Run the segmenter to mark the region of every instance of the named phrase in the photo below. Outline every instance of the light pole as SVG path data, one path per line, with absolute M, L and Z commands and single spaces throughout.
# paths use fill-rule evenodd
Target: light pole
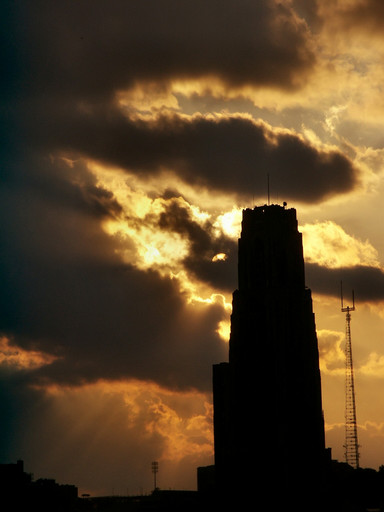
M 152 464 L 152 472 L 154 476 L 154 490 L 156 490 L 157 486 L 156 480 L 156 476 L 158 472 L 158 463 L 157 461 L 153 461 Z

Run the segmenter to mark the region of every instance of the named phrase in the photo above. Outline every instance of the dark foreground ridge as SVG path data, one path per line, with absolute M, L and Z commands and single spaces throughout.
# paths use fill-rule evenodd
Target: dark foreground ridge
M 155 489 L 150 495 L 130 496 L 106 496 L 102 497 L 78 496 L 78 489 L 73 485 L 61 485 L 50 479 L 41 479 L 34 481 L 31 475 L 24 472 L 22 460 L 14 464 L 0 464 L 1 489 L 0 510 L 20 512 L 128 512 L 132 511 L 181 512 L 200 512 L 200 510 L 216 512 L 223 503 L 212 491 L 215 467 L 211 466 L 198 469 L 198 491 L 168 490 Z M 352 512 L 384 512 L 384 466 L 377 471 L 369 468 L 356 470 L 344 463 L 331 460 L 331 475 L 329 493 L 330 501 L 323 511 Z M 267 501 L 262 501 L 257 491 L 257 476 L 254 491 L 246 494 L 249 500 L 246 510 L 256 510 L 262 512 L 283 512 L 274 507 L 275 497 L 280 488 L 271 489 L 271 493 Z M 306 490 L 302 489 L 303 497 L 308 502 L 307 511 L 312 512 L 313 496 L 307 495 Z M 233 507 L 234 512 L 243 512 L 243 508 Z M 238 495 L 238 502 L 243 503 L 243 495 Z M 263 473 L 263 467 L 258 469 Z

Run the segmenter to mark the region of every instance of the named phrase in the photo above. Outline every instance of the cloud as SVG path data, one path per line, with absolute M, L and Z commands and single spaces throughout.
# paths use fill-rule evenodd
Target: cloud
M 298 17 L 288 2 L 276 2 L 272 0 L 253 2 L 228 0 L 222 1 L 186 0 L 181 3 L 176 0 L 149 0 L 145 2 L 114 0 L 107 3 L 89 0 L 51 3 L 41 0 L 34 3 L 33 7 L 27 2 L 19 2 L 16 6 L 9 2 L 6 28 L 15 23 L 13 37 L 18 36 L 18 48 L 14 48 L 11 41 L 7 46 L 9 52 L 14 52 L 24 62 L 23 77 L 28 88 L 32 85 L 34 92 L 51 92 L 80 97 L 85 94 L 108 95 L 114 91 L 130 87 L 138 81 L 159 81 L 180 78 L 184 79 L 215 76 L 229 85 L 268 85 L 280 88 L 290 88 L 298 86 L 312 68 L 315 58 L 310 33 L 305 22 Z
M 306 284 L 316 293 L 340 297 L 340 282 L 343 281 L 343 289 L 348 290 L 354 290 L 356 302 L 362 301 L 365 302 L 379 302 L 384 300 L 384 271 L 380 268 L 362 265 L 352 267 L 330 268 L 311 263 L 307 263 L 305 267 L 306 275 Z
M 335 10 L 334 15 L 336 14 L 339 27 L 345 30 L 351 31 L 363 29 L 368 32 L 372 37 L 372 31 L 381 37 L 384 20 L 384 8 L 383 3 L 379 0 L 350 0 L 339 2 Z M 331 3 L 331 9 L 335 9 L 334 8 Z
M 194 220 L 191 216 L 190 212 L 177 201 L 172 201 L 167 203 L 167 209 L 160 214 L 158 225 L 162 230 L 169 230 L 180 234 L 189 240 L 189 251 L 183 262 L 187 271 L 192 273 L 199 280 L 210 285 L 215 289 L 233 290 L 236 285 L 237 243 L 238 242 L 222 234 L 215 236 L 214 229 L 214 225 L 208 220 L 201 224 Z M 217 258 L 217 254 L 223 254 L 225 257 Z
M 140 2 L 115 0 L 106 6 L 102 1 L 72 2 L 37 2 L 32 9 L 29 2 L 7 3 L 4 32 L 6 54 L 9 67 L 9 86 L 4 92 L 8 107 L 7 141 L 17 152 L 19 140 L 32 150 L 42 153 L 58 153 L 71 158 L 80 155 L 120 167 L 145 178 L 169 169 L 194 187 L 211 187 L 219 191 L 244 196 L 265 194 L 265 173 L 270 171 L 281 195 L 306 202 L 323 200 L 331 195 L 351 190 L 357 183 L 357 171 L 350 160 L 337 151 L 318 150 L 293 134 L 274 133 L 272 129 L 243 117 L 203 118 L 164 115 L 147 120 L 132 116 L 132 104 L 117 103 L 124 92 L 155 91 L 155 98 L 167 93 L 170 82 L 184 80 L 218 80 L 231 87 L 268 86 L 291 89 L 297 86 L 314 66 L 313 42 L 306 23 L 297 15 L 289 2 L 245 2 L 189 1 L 180 3 L 174 0 Z M 283 161 L 286 168 L 284 172 L 279 171 Z
M 367 361 L 359 367 L 359 374 L 363 374 L 372 377 L 384 378 L 384 356 L 380 355 L 375 352 L 371 352 Z
M 359 265 L 379 267 L 378 251 L 374 248 L 368 240 L 364 241 L 358 239 L 345 232 L 342 227 L 331 221 L 326 221 L 313 224 L 306 224 L 299 229 L 303 234 L 304 253 L 306 262 L 311 263 L 316 263 L 330 268 L 351 267 Z
M 237 244 L 235 231 L 238 231 L 237 210 L 218 216 L 216 212 L 207 213 L 202 211 L 177 193 L 166 189 L 163 194 L 151 198 L 136 192 L 125 186 L 120 189 L 121 181 L 119 180 L 119 194 L 122 198 L 122 213 L 116 218 L 103 223 L 104 230 L 112 236 L 118 253 L 124 261 L 141 270 L 151 269 L 166 277 L 171 275 L 180 282 L 184 289 L 204 287 L 207 292 L 200 292 L 200 299 L 210 290 L 209 294 L 219 291 L 224 292 L 232 291 L 236 284 Z
M 1 215 L 10 219 L 4 226 L 1 237 L 2 255 L 0 301 L 1 305 L 0 330 L 15 345 L 31 354 L 41 352 L 56 358 L 50 364 L 31 370 L 28 374 L 31 379 L 66 383 L 96 380 L 100 378 L 125 378 L 150 379 L 171 387 L 192 387 L 209 389 L 211 385 L 211 363 L 225 358 L 225 347 L 216 331 L 219 324 L 227 315 L 222 303 L 188 303 L 177 281 L 152 270 L 142 271 L 122 261 L 116 251 L 115 240 L 103 231 L 100 222 L 121 212 L 113 195 L 94 184 L 86 168 L 78 164 L 72 177 L 78 181 L 70 182 L 71 167 L 41 160 L 36 163 L 37 168 L 29 167 L 28 179 L 22 180 L 24 173 L 14 174 L 1 192 Z
M 118 237 L 109 235 L 103 228 L 103 221 L 124 219 L 124 208 L 112 191 L 103 187 L 81 161 L 68 163 L 62 160 L 20 157 L 7 167 L 0 201 L 1 215 L 9 221 L 3 225 L 1 244 L 3 248 L 0 300 L 2 315 L 0 319 L 0 330 L 21 353 L 31 358 L 40 353 L 52 358 L 51 363 L 22 371 L 30 381 L 67 383 L 94 382 L 100 379 L 149 379 L 169 388 L 182 389 L 194 388 L 206 390 L 211 388 L 211 363 L 227 359 L 226 347 L 219 334 L 228 319 L 228 312 L 222 298 L 207 301 L 194 299 L 182 288 L 181 281 L 167 273 L 162 274 L 149 267 L 145 270 L 121 257 Z M 218 229 L 216 219 L 195 215 L 187 202 L 169 193 L 162 201 L 160 209 L 133 220 L 137 226 L 146 226 L 150 231 L 180 236 L 188 248 L 188 253 L 182 255 L 174 270 L 183 270 L 205 286 L 228 293 L 235 288 L 236 242 Z M 320 294 L 326 285 L 333 285 L 330 273 L 316 281 L 317 274 L 325 271 L 313 265 L 309 281 Z M 214 255 L 225 253 L 228 258 L 215 260 Z M 134 238 L 128 236 L 126 243 L 134 244 Z M 357 296 L 362 297 L 362 291 L 355 286 Z
M 80 494 L 86 492 L 96 495 L 126 494 L 135 495 L 150 492 L 153 488 L 153 479 L 151 473 L 151 461 L 159 460 L 160 471 L 158 481 L 162 488 L 175 487 L 181 489 L 193 489 L 198 465 L 211 464 L 213 454 L 212 435 L 212 407 L 206 395 L 201 393 L 171 391 L 154 384 L 141 381 L 102 381 L 70 387 L 53 385 L 42 388 L 26 388 L 20 377 L 7 382 L 5 391 L 3 381 L 0 377 L 1 414 L 4 419 L 0 448 L 2 460 L 14 462 L 14 453 L 23 453 L 26 471 L 34 473 L 35 478 L 55 478 L 59 483 L 78 485 Z
M 354 290 L 356 301 L 371 302 L 380 302 L 384 300 L 384 273 L 376 248 L 367 240 L 362 240 L 348 233 L 340 226 L 331 220 L 302 225 L 299 229 L 303 234 L 303 240 L 305 261 L 306 283 L 315 293 L 340 297 L 341 287 L 343 281 L 343 288 L 350 291 Z
M 345 354 L 343 348 L 342 349 L 345 340 L 345 336 L 344 332 L 340 332 L 323 329 L 319 329 L 317 332 L 319 348 L 319 354 L 320 368 L 323 375 L 325 374 L 341 376 L 345 376 Z
M 0 367 L 20 369 L 38 368 L 45 365 L 50 364 L 54 361 L 54 357 L 33 350 L 29 351 L 21 349 L 18 347 L 13 346 L 9 339 L 3 336 L 0 340 Z
M 177 174 L 180 179 L 195 187 L 211 188 L 225 193 L 249 198 L 250 194 L 265 196 L 266 190 L 266 178 L 268 172 L 271 177 L 271 183 L 284 198 L 306 202 L 316 202 L 324 200 L 333 195 L 349 192 L 359 184 L 359 171 L 347 156 L 335 149 L 320 149 L 293 132 L 277 130 L 260 121 L 256 122 L 248 116 L 235 115 L 229 116 L 184 116 L 177 114 L 168 115 L 164 114 L 148 120 L 127 117 L 119 108 L 109 105 L 92 107 L 86 111 L 59 108 L 39 114 L 39 126 L 34 126 L 35 115 L 26 115 L 31 144 L 41 150 L 61 153 L 74 159 L 80 155 L 123 169 L 144 179 L 159 175 L 166 170 Z
M 311 30 L 316 32 L 319 27 L 321 26 L 322 22 L 318 12 L 318 2 L 315 0 L 291 0 L 295 10 L 299 16 L 306 20 L 306 21 L 311 28 Z
M 50 364 L 30 373 L 31 378 L 64 383 L 71 382 L 93 381 L 101 378 L 127 378 L 150 379 L 172 388 L 210 388 L 212 363 L 225 357 L 220 339 L 216 332 L 217 326 L 225 314 L 219 303 L 211 306 L 186 305 L 178 294 L 177 286 L 168 280 L 162 279 L 152 273 L 137 272 L 132 268 L 113 265 L 91 265 L 89 261 L 86 266 L 52 265 L 43 269 L 38 264 L 31 265 L 29 271 L 22 272 L 23 287 L 17 282 L 12 283 L 15 287 L 15 295 L 19 300 L 13 319 L 9 319 L 7 332 L 13 335 L 14 342 L 29 348 L 36 347 L 43 351 L 60 357 Z M 16 321 L 22 317 L 22 325 Z

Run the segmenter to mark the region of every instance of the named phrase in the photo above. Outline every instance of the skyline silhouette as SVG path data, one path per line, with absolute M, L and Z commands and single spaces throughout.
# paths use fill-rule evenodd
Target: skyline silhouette
M 138 496 L 107 496 L 96 498 L 87 493 L 78 494 L 77 486 L 59 484 L 53 479 L 37 479 L 24 471 L 24 463 L 21 459 L 14 464 L 0 464 L 0 489 L 3 503 L 11 502 L 17 510 L 37 508 L 41 511 L 76 512 L 91 510 L 110 512 L 121 510 L 177 510 L 192 511 L 203 506 L 213 509 L 227 505 L 231 507 L 264 506 L 277 511 L 292 507 L 297 511 L 335 512 L 341 509 L 352 512 L 382 511 L 384 504 L 384 466 L 377 472 L 369 468 L 361 470 L 358 464 L 342 463 L 332 458 L 331 448 L 326 449 L 318 343 L 311 291 L 306 285 L 302 235 L 299 231 L 295 208 L 287 209 L 285 205 L 270 204 L 243 210 L 241 235 L 238 241 L 238 286 L 233 295 L 228 361 L 213 365 L 213 389 L 214 465 L 196 468 L 197 491 L 177 490 L 162 491 L 157 484 L 159 461 L 152 461 L 153 489 L 150 494 Z M 347 357 L 351 350 L 348 336 L 351 307 L 342 308 L 347 313 Z M 271 384 L 266 388 L 262 384 L 269 379 Z

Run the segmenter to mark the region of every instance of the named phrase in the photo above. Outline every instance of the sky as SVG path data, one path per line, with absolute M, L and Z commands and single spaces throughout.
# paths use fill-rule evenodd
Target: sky
M 3 69 L 1 85 L 2 129 L 0 207 L 0 400 L 1 414 L 0 463 L 14 463 L 20 458 L 34 478 L 53 478 L 92 495 L 149 493 L 153 488 L 152 461 L 158 461 L 157 485 L 164 489 L 197 489 L 197 467 L 213 464 L 212 365 L 227 360 L 232 294 L 237 285 L 237 251 L 242 209 L 266 204 L 269 192 L 270 202 L 295 208 L 303 238 L 307 286 L 311 288 L 318 335 L 326 438 L 334 459 L 344 461 L 344 371 L 345 314 L 341 312 L 340 285 L 343 281 L 344 305 L 351 304 L 353 289 L 356 307 L 351 324 L 360 466 L 378 469 L 384 462 L 384 241 L 383 233 L 384 165 L 384 6 L 381 0 L 62 0 L 4 1 L 1 7 Z

